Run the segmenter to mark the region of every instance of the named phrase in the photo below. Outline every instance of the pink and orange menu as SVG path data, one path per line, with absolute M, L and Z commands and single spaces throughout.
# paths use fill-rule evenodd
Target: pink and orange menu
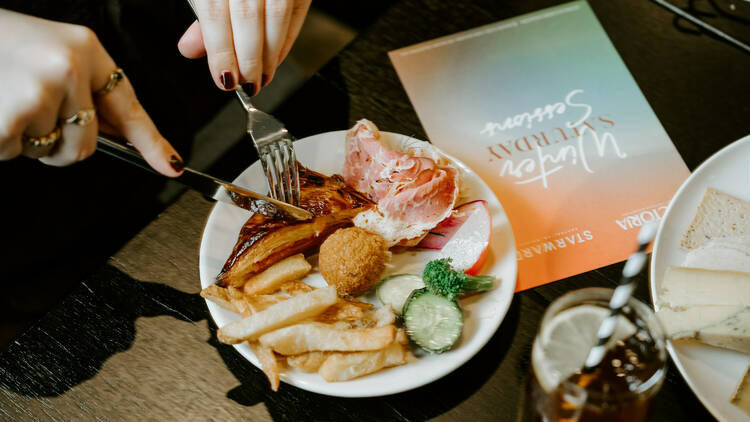
M 644 223 L 662 218 L 669 200 L 690 173 L 587 3 L 577 1 L 389 52 L 390 57 L 432 143 L 466 163 L 490 185 L 509 217 L 516 241 L 518 266 L 517 290 L 523 290 L 624 260 L 635 249 L 637 232 Z

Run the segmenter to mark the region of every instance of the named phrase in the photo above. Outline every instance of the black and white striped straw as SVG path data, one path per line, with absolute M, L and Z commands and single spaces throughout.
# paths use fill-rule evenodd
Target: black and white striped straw
M 610 313 L 602 322 L 597 333 L 598 340 L 596 345 L 591 348 L 584 364 L 583 373 L 591 373 L 601 362 L 607 350 L 607 344 L 615 331 L 617 324 L 618 316 L 631 297 L 636 287 L 635 276 L 641 272 L 647 260 L 645 251 L 658 230 L 658 223 L 652 223 L 643 226 L 638 235 L 638 249 L 628 259 L 624 265 L 620 282 L 609 301 Z

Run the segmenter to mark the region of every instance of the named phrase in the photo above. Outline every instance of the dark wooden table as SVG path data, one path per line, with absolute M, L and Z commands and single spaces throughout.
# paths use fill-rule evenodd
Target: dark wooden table
M 501 326 L 489 343 L 472 360 L 439 381 L 409 392 L 380 398 L 345 399 L 322 396 L 283 384 L 277 394 L 270 391 L 265 376 L 230 347 L 216 342 L 215 327 L 199 295 L 198 251 L 203 225 L 212 205 L 195 193 L 187 192 L 75 290 L 59 306 L 19 338 L 0 357 L 0 420 L 339 420 L 516 420 L 521 405 L 522 389 L 529 367 L 529 350 L 543 312 L 550 302 L 567 291 L 588 286 L 615 286 L 621 266 L 614 265 L 517 294 Z M 724 146 L 750 132 L 750 56 L 708 35 L 686 31 L 672 14 L 645 0 L 591 0 L 592 7 L 690 169 Z M 391 7 L 276 113 L 298 137 L 347 128 L 362 116 L 372 119 L 384 130 L 426 137 L 387 56 L 387 51 L 553 5 L 558 1 L 540 0 L 522 2 L 403 0 Z M 712 420 L 671 364 L 666 382 L 654 403 L 652 420 Z M 708 20 L 741 38 L 750 39 L 750 27 L 741 21 L 719 16 Z M 636 296 L 648 303 L 647 276 L 643 276 Z M 249 163 L 226 161 L 223 172 L 238 172 Z M 702 10 L 712 10 L 708 1 L 697 3 Z

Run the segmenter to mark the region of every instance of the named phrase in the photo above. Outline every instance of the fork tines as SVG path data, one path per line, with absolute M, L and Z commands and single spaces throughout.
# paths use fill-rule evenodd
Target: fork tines
M 268 182 L 270 195 L 272 198 L 289 203 L 296 206 L 299 206 L 299 179 L 296 158 L 292 142 L 289 138 L 283 138 L 258 148 L 259 157 Z

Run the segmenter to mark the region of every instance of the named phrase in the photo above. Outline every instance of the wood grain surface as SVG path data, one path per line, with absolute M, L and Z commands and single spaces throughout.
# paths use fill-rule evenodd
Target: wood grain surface
M 385 397 L 362 399 L 342 399 L 310 393 L 282 383 L 278 393 L 271 392 L 264 375 L 230 347 L 219 344 L 204 301 L 199 297 L 198 252 L 201 235 L 211 204 L 189 191 L 123 248 L 91 278 L 82 282 L 63 303 L 18 339 L 0 357 L 0 420 L 106 421 L 135 420 L 278 420 L 511 421 L 519 419 L 532 342 L 543 312 L 550 302 L 567 291 L 588 286 L 615 286 L 622 265 L 613 265 L 518 294 L 497 333 L 472 360 L 442 379 L 413 391 Z M 648 1 L 591 1 L 592 7 L 690 169 L 724 146 L 750 132 L 750 56 L 710 36 L 678 30 L 671 14 Z M 550 0 L 520 2 L 403 0 L 391 7 L 276 113 L 298 137 L 345 128 L 361 117 L 371 118 L 383 129 L 425 138 L 424 131 L 387 57 L 387 51 L 560 3 Z M 671 365 L 664 386 L 654 402 L 652 420 L 713 420 Z M 750 34 L 746 24 L 716 20 L 739 37 Z M 646 274 L 640 276 L 637 296 L 648 303 Z M 225 171 L 240 171 L 250 163 L 227 160 Z

